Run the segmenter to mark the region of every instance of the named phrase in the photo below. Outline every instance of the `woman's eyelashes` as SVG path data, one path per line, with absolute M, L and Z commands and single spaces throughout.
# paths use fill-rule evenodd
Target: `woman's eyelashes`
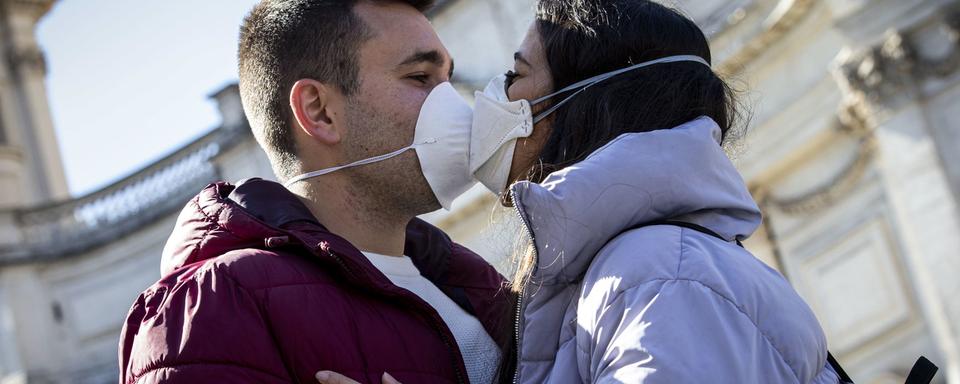
M 505 87 L 509 88 L 513 83 L 518 76 L 519 76 L 516 72 L 512 70 L 508 70 L 505 74 Z

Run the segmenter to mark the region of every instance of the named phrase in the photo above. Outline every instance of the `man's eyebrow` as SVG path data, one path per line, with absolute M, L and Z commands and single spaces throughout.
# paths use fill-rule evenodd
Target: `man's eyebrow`
M 522 55 L 519 51 L 514 53 L 514 60 L 522 63 L 528 66 L 532 66 L 531 65 Z
M 434 64 L 441 67 L 444 63 L 443 55 L 438 50 L 433 50 L 431 51 L 420 51 L 413 54 L 400 63 L 399 66 L 411 65 L 425 62 Z M 454 62 L 452 58 L 450 60 L 450 67 L 448 76 L 452 76 L 454 69 Z
M 398 66 L 402 66 L 421 63 L 425 62 L 432 63 L 438 65 L 442 65 L 444 61 L 439 51 L 434 50 L 430 51 L 420 51 L 413 54 L 408 57 L 402 62 Z

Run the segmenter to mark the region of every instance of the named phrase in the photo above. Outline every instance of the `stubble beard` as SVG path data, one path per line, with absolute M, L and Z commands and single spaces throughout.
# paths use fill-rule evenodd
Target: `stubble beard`
M 407 220 L 415 216 L 435 210 L 440 207 L 422 173 L 417 155 L 413 148 L 395 157 L 379 162 L 345 170 L 349 175 L 348 191 L 355 204 L 366 207 L 365 218 L 385 223 L 402 219 Z M 412 140 L 403 133 L 409 131 L 403 119 L 392 116 L 358 100 L 351 100 L 346 112 L 346 118 L 350 125 L 350 133 L 345 143 L 345 154 L 350 161 L 376 156 L 391 152 L 411 144 Z

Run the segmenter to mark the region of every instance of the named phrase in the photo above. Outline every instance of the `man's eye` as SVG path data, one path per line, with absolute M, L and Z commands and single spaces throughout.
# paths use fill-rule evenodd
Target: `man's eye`
M 424 84 L 428 82 L 430 78 L 429 75 L 423 74 L 420 74 L 416 75 L 412 75 L 407 77 L 411 79 L 412 79 Z

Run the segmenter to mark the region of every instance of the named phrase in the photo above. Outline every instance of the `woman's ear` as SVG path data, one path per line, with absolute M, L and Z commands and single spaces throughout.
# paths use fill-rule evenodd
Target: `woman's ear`
M 340 127 L 336 111 L 332 110 L 335 104 L 333 99 L 340 97 L 340 93 L 328 86 L 318 81 L 310 79 L 301 79 L 294 83 L 289 100 L 294 119 L 297 127 L 310 137 L 324 144 L 331 145 L 339 143 L 341 139 Z

